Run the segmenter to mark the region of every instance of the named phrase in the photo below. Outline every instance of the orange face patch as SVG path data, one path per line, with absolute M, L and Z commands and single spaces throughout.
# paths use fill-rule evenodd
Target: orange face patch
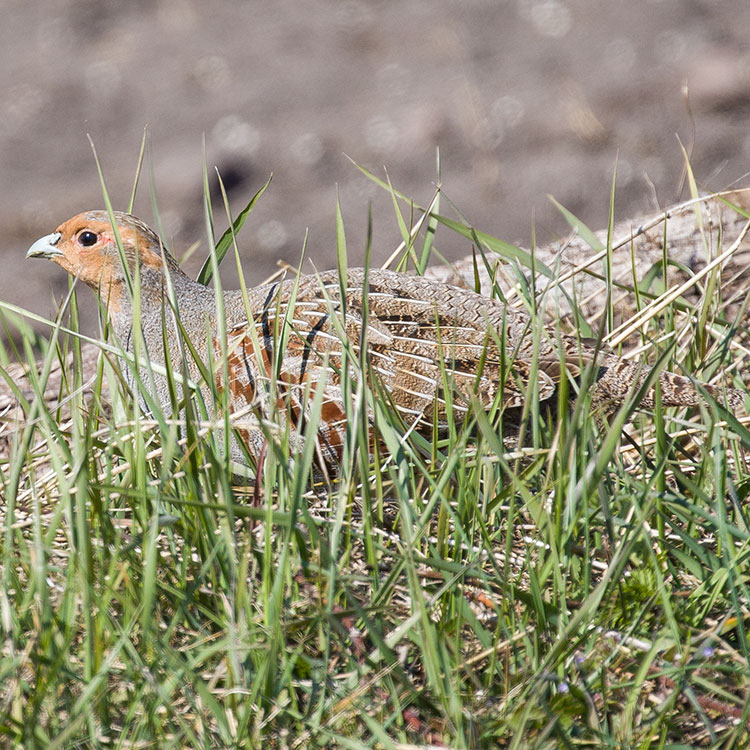
M 119 270 L 114 264 L 115 259 L 109 251 L 113 240 L 111 225 L 98 221 L 87 221 L 85 213 L 67 221 L 56 230 L 62 235 L 56 246 L 63 254 L 52 258 L 64 269 L 104 295 L 112 287 Z
M 53 260 L 64 269 L 97 291 L 114 313 L 121 309 L 122 296 L 125 292 L 124 285 L 125 278 L 114 232 L 109 221 L 99 218 L 100 212 L 78 214 L 65 222 L 56 230 L 61 236 L 56 246 L 62 254 L 54 256 Z M 149 237 L 140 233 L 137 227 L 120 226 L 118 230 L 129 272 L 134 274 L 136 258 L 145 266 L 158 271 L 163 265 L 161 254 L 153 247 Z

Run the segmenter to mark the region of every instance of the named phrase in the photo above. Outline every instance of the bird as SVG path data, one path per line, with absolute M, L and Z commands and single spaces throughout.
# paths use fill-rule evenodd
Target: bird
M 488 410 L 495 406 L 510 414 L 519 414 L 530 397 L 553 404 L 562 377 L 581 378 L 587 367 L 592 374 L 591 410 L 609 417 L 637 394 L 640 408 L 653 408 L 656 400 L 655 383 L 659 382 L 662 406 L 693 407 L 705 402 L 704 393 L 735 411 L 742 409 L 745 395 L 741 390 L 697 383 L 688 377 L 667 371 L 652 374 L 649 366 L 624 359 L 595 342 L 545 323 L 539 332 L 530 314 L 466 289 L 411 274 L 372 268 L 304 274 L 248 289 L 221 291 L 223 311 L 219 312 L 216 290 L 189 278 L 159 236 L 146 224 L 128 213 L 93 210 L 78 214 L 32 244 L 26 257 L 49 259 L 94 290 L 107 313 L 112 330 L 124 355 L 136 353 L 139 322 L 147 363 L 122 367 L 133 390 L 148 389 L 151 400 L 168 409 L 175 403 L 169 379 L 149 366 L 154 363 L 179 374 L 185 370 L 217 417 L 221 405 L 237 416 L 236 435 L 244 445 L 232 444 L 232 457 L 243 463 L 262 454 L 269 434 L 262 424 L 274 418 L 289 429 L 291 449 L 300 450 L 317 388 L 323 388 L 316 439 L 319 460 L 334 469 L 341 460 L 350 427 L 346 404 L 347 374 L 355 384 L 365 371 L 379 401 L 396 411 L 406 427 L 428 436 L 446 431 L 450 420 L 460 419 L 478 404 Z M 141 406 L 148 411 L 149 399 L 141 396 Z

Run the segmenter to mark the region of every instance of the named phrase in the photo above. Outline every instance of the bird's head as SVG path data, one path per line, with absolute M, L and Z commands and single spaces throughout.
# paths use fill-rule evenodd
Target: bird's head
M 127 277 L 134 278 L 137 267 L 142 284 L 150 277 L 158 278 L 159 291 L 166 261 L 170 273 L 181 273 L 175 260 L 163 247 L 159 236 L 140 220 L 129 214 L 114 211 L 114 219 L 121 245 L 122 255 L 128 268 L 124 268 L 113 225 L 107 212 L 95 210 L 81 213 L 61 224 L 54 232 L 39 239 L 28 250 L 26 257 L 41 257 L 50 259 L 98 292 L 101 298 L 112 307 L 128 295 Z

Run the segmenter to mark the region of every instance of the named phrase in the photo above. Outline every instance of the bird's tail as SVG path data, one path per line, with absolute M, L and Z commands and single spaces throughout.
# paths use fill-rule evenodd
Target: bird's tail
M 666 371 L 662 371 L 638 401 L 638 406 L 644 408 L 653 408 L 656 400 L 656 382 L 659 386 L 662 407 L 692 407 L 707 403 L 706 394 L 733 413 L 746 413 L 745 404 L 746 395 L 742 390 L 697 382 L 685 376 Z M 652 369 L 648 366 L 613 358 L 599 368 L 594 394 L 595 405 L 603 407 L 607 411 L 614 412 L 629 398 L 635 397 L 643 386 L 652 376 Z

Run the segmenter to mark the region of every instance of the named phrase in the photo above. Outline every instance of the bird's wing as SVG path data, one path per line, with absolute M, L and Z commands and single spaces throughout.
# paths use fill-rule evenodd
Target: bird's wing
M 435 420 L 444 427 L 450 410 L 458 416 L 467 412 L 474 397 L 487 409 L 494 404 L 512 408 L 523 406 L 530 393 L 539 400 L 546 400 L 555 392 L 556 378 L 523 356 L 515 357 L 510 345 L 501 346 L 501 333 L 493 330 L 487 316 L 472 306 L 473 298 L 459 290 L 461 299 L 445 299 L 455 291 L 396 273 L 383 279 L 383 272 L 374 272 L 365 292 L 363 276 L 355 272 L 349 276 L 344 306 L 341 302 L 339 280 L 333 273 L 303 278 L 296 289 L 285 284 L 266 296 L 250 327 L 246 322 L 233 328 L 229 336 L 230 366 L 230 388 L 241 404 L 257 396 L 258 380 L 268 383 L 272 372 L 285 391 L 284 396 L 301 415 L 318 381 L 326 377 L 325 415 L 328 420 L 344 426 L 342 379 L 346 372 L 355 383 L 362 366 L 373 376 L 373 387 L 382 389 L 406 422 L 428 430 Z M 528 387 L 533 372 L 536 378 L 535 389 Z M 491 302 L 481 300 L 483 309 Z M 363 343 L 366 357 L 360 356 Z

